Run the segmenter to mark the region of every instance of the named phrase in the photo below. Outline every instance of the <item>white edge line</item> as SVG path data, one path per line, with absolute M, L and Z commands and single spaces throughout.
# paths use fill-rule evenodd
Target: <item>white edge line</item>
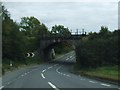
M 62 73 L 58 71 L 62 66 L 62 65 L 60 66 L 55 70 L 59 73 Z
M 56 69 L 56 72 L 60 74 L 65 75 L 65 76 L 70 77 L 70 75 L 67 75 L 62 73 L 58 71 L 63 65 L 62 65 Z
M 45 78 L 44 74 L 42 72 L 41 74 L 42 78 Z
M 109 87 L 111 85 L 105 84 L 101 84 L 101 85 Z
M 97 82 L 91 81 L 88 82 L 95 83 Z

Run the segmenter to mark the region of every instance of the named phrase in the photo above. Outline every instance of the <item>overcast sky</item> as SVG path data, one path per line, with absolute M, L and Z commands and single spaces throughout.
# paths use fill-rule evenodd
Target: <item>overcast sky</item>
M 20 22 L 20 18 L 27 16 L 33 16 L 40 20 L 40 22 L 44 23 L 49 29 L 56 24 L 59 25 L 63 25 L 68 28 L 73 30 L 80 29 L 80 31 L 83 27 L 87 32 L 93 31 L 97 32 L 99 31 L 101 26 L 108 26 L 110 31 L 112 31 L 118 28 L 118 3 L 116 2 L 5 2 L 3 3 L 7 9 L 10 13 L 11 14 L 11 18 L 15 20 L 16 22 Z

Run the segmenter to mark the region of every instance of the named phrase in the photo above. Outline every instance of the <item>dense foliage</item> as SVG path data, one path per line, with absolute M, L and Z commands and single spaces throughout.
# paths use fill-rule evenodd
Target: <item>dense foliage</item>
M 51 33 L 47 27 L 36 18 L 34 16 L 28 17 L 22 17 L 20 23 L 17 23 L 11 19 L 10 14 L 4 6 L 2 6 L 2 39 L 2 48 L 3 56 L 2 54 L 3 67 L 3 69 L 5 65 L 8 65 L 9 68 L 10 63 L 11 63 L 16 66 L 19 64 L 27 64 L 27 61 L 29 64 L 31 58 L 29 58 L 27 58 L 27 53 L 32 52 L 36 53 L 35 57 L 37 54 L 40 58 L 37 60 L 39 63 L 41 58 L 42 61 L 43 59 L 39 52 L 40 45 L 42 45 L 40 40 L 42 40 L 39 38 L 46 36 L 54 34 L 57 34 L 59 36 L 63 36 L 70 35 L 69 29 L 64 27 L 65 26 L 60 25 L 56 26 L 56 25 L 52 27 Z M 68 51 L 69 50 L 67 46 L 65 44 L 61 44 L 63 45 L 58 45 L 58 47 L 55 47 L 56 52 L 60 53 L 64 51 Z M 33 57 L 34 61 L 32 62 L 37 62 L 35 61 L 36 59 L 34 58 Z M 63 48 L 61 49 L 62 48 L 59 49 L 60 46 Z
M 17 58 L 19 60 L 17 61 L 22 60 L 23 62 L 24 56 L 24 47 L 23 45 L 24 43 L 22 39 L 23 39 L 21 36 L 21 34 L 19 30 L 19 27 L 16 22 L 15 22 L 11 19 L 9 14 L 8 12 L 4 7 L 4 5 L 2 9 L 3 9 L 2 27 L 2 31 L 3 29 L 2 34 L 2 46 L 3 44 L 2 49 L 2 51 L 3 55 L 2 55 L 3 57 L 1 58 L 6 59 L 2 61 L 5 62 L 9 63 L 8 62 L 7 58 L 8 59 L 10 59 L 16 61 Z
M 2 58 L 3 64 L 7 64 L 8 66 L 12 61 L 13 65 L 19 64 L 21 63 L 26 64 L 26 53 L 31 52 L 35 52 L 39 49 L 40 45 L 40 36 L 47 35 L 49 32 L 46 26 L 42 23 L 40 23 L 40 22 L 37 18 L 33 17 L 25 17 L 21 18 L 21 22 L 19 23 L 14 22 L 11 18 L 9 12 L 4 8 L 6 7 L 2 6 L 2 13 L 3 11 L 2 17 L 3 15 L 2 20 Z
M 120 34 L 120 30 L 116 30 L 112 32 L 109 31 L 107 27 L 103 27 L 102 25 L 100 32 L 99 33 L 93 32 L 95 33 L 89 33 L 89 35 L 88 36 L 83 38 L 76 46 L 76 55 L 77 63 L 77 67 L 82 68 L 93 68 L 106 65 L 118 65 L 119 56 L 118 55 L 119 51 L 118 42 L 118 34 Z
M 53 25 L 51 32 L 53 35 L 62 36 L 70 36 L 71 34 L 71 33 L 68 28 L 66 28 L 62 25 L 55 25 L 54 27 Z

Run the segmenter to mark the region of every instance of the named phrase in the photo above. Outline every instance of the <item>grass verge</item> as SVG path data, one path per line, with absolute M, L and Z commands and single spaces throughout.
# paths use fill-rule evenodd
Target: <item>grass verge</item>
M 40 57 L 40 56 L 36 54 L 35 57 L 30 57 L 25 59 L 24 62 L 12 62 L 12 66 L 10 66 L 10 63 L 5 63 L 3 61 L 2 66 L 2 75 L 3 75 L 9 72 L 10 71 L 16 70 L 22 68 L 30 66 L 37 65 L 44 63 L 44 62 Z M 4 61 L 6 59 L 2 60 Z M 6 60 L 9 61 L 11 60 Z
M 107 80 L 113 82 L 120 83 L 119 73 L 120 71 L 119 67 L 116 65 L 114 66 L 106 66 L 100 67 L 93 69 L 85 69 L 77 70 L 77 73 L 83 76 L 87 76 L 100 79 L 105 80 Z

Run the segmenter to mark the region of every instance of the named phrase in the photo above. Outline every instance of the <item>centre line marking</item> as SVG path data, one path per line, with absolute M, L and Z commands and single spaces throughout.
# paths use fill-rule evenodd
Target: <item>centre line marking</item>
M 57 64 L 53 65 L 55 66 L 59 65 Z
M 60 73 L 58 70 L 64 65 L 62 65 L 56 69 L 56 72 Z
M 24 73 L 24 75 L 27 75 L 27 73 Z
M 45 76 L 41 73 L 42 78 L 45 78 Z
M 105 84 L 101 84 L 101 85 L 109 87 L 111 85 Z
M 70 58 L 65 59 L 68 60 Z
M 97 82 L 91 81 L 88 82 L 95 83 Z
M 47 68 L 49 69 L 53 68 L 51 67 L 53 66 L 49 67 Z
M 45 72 L 47 70 L 45 69 L 41 72 Z
M 84 79 L 79 79 L 82 80 L 86 80 Z
M 68 77 L 70 77 L 70 75 L 65 75 Z
M 2 86 L 1 85 L 0 90 L 2 90 L 3 87 L 4 89 L 4 86 Z
M 50 82 L 48 82 L 49 85 L 56 90 L 59 90 L 57 87 Z
M 23 76 L 25 75 L 20 75 Z

